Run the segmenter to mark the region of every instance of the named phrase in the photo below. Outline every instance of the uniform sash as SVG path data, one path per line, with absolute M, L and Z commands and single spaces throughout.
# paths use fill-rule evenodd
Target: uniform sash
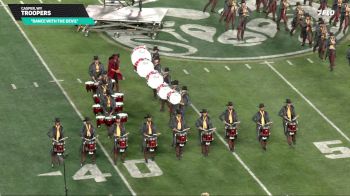
M 202 124 L 203 128 L 203 129 L 207 129 L 207 121 L 206 123 L 207 117 L 203 117 L 203 126 Z
M 87 135 L 86 133 L 87 137 L 91 137 L 91 131 L 90 133 L 91 127 L 91 125 L 90 124 L 86 124 L 85 126 L 87 131 Z
M 100 68 L 99 63 L 95 63 L 95 68 L 97 73 L 99 73 L 100 72 Z
M 232 114 L 232 110 L 229 110 L 229 123 L 232 124 L 233 122 Z
M 111 105 L 110 97 L 107 97 L 107 107 L 110 107 Z
M 116 126 L 116 132 L 115 136 L 118 137 L 120 137 L 121 133 L 120 125 L 118 124 L 116 124 L 117 128 Z
M 264 112 L 265 113 L 264 111 L 260 111 L 261 116 L 261 120 L 259 121 L 261 121 L 261 125 L 264 126 L 265 124 Z
M 56 125 L 55 128 L 56 126 L 56 140 L 58 141 L 60 137 L 60 125 Z
M 152 131 L 151 122 L 147 122 L 148 130 L 148 134 L 151 135 L 152 133 Z
M 290 106 L 287 106 L 287 116 L 290 121 L 291 121 L 291 116 L 292 118 L 291 114 L 291 111 Z
M 177 129 L 180 130 L 181 130 L 182 127 L 181 122 L 181 117 L 176 117 L 177 119 Z

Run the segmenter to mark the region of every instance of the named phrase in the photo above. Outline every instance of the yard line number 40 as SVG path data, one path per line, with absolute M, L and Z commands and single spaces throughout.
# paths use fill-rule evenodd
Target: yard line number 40
M 338 140 L 331 140 L 333 141 L 329 141 L 313 142 L 313 144 L 322 152 L 320 153 L 326 154 L 325 157 L 330 159 L 349 158 L 350 158 L 350 149 L 347 147 L 330 147 L 330 145 L 341 144 L 342 144 L 342 141 Z

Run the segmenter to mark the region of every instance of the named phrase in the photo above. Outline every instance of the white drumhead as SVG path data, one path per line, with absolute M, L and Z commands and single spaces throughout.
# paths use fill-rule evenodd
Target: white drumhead
M 151 60 L 152 59 L 151 57 L 151 53 L 144 47 L 141 47 L 137 48 L 132 52 L 131 57 L 132 64 L 135 65 L 135 64 L 139 59 L 143 58 Z
M 91 85 L 95 83 L 92 81 L 88 81 L 84 83 L 87 85 Z
M 150 86 L 153 89 L 155 89 L 161 85 L 164 81 L 163 76 L 159 73 L 156 71 L 155 72 L 149 75 L 147 83 L 149 87 Z
M 146 77 L 150 72 L 154 70 L 154 66 L 152 62 L 150 60 L 146 59 L 145 59 L 141 61 L 140 61 L 137 66 L 137 72 L 140 77 Z
M 175 104 L 179 104 L 181 100 L 181 94 L 179 92 L 175 91 L 171 93 L 168 99 L 169 102 L 175 105 Z
M 116 102 L 116 104 L 115 102 L 116 106 L 123 106 L 124 105 L 123 102 Z
M 121 118 L 123 117 L 127 117 L 129 115 L 126 113 L 120 113 L 116 114 Z
M 164 100 L 165 100 L 167 99 L 167 95 L 171 90 L 172 89 L 168 86 L 163 86 L 165 87 L 161 87 L 158 92 L 159 93 L 157 93 L 160 98 Z
M 97 116 L 96 115 L 96 119 L 104 119 L 105 117 L 101 115 Z
M 102 106 L 99 104 L 95 104 L 91 107 L 96 108 L 97 108 Z

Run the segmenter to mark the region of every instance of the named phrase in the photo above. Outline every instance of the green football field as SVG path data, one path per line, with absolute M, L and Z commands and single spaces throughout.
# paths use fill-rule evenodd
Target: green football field
M 130 60 L 131 49 L 116 43 L 103 33 L 92 33 L 86 38 L 72 27 L 46 26 L 42 27 L 24 26 L 19 23 L 43 61 L 38 56 L 7 13 L 4 6 L 0 6 L 0 60 L 3 70 L 0 74 L 2 81 L 0 85 L 3 90 L 0 97 L 2 111 L 0 117 L 2 128 L 0 143 L 0 195 L 64 195 L 64 182 L 63 175 L 52 176 L 37 176 L 41 174 L 54 172 L 63 174 L 63 166 L 51 168 L 49 151 L 52 146 L 46 134 L 52 125 L 55 117 L 60 117 L 68 138 L 65 164 L 68 191 L 68 195 L 199 195 L 205 191 L 213 195 L 345 195 L 350 193 L 348 173 L 350 162 L 350 134 L 348 116 L 350 110 L 348 106 L 350 67 L 345 57 L 350 37 L 346 36 L 337 44 L 337 65 L 334 72 L 328 72 L 328 62 L 320 61 L 316 54 L 310 53 L 286 58 L 270 59 L 258 61 L 241 61 L 235 62 L 187 60 L 176 58 L 162 57 L 162 65 L 170 67 L 172 79 L 180 80 L 180 85 L 188 85 L 192 105 L 186 111 L 186 122 L 192 129 L 182 161 L 176 159 L 174 149 L 170 146 L 172 137 L 168 125 L 168 112 L 159 112 L 159 102 L 153 98 L 152 90 L 145 83 L 133 70 Z M 117 52 L 121 54 L 122 70 L 126 80 L 121 81 L 121 90 L 124 94 L 124 110 L 129 116 L 126 126 L 129 136 L 129 145 L 126 163 L 134 163 L 142 174 L 153 174 L 143 161 L 143 155 L 140 151 L 141 136 L 139 128 L 146 113 L 151 113 L 158 128 L 161 133 L 156 160 L 149 165 L 157 166 L 158 176 L 139 178 L 134 178 L 127 169 L 128 165 L 120 162 L 115 166 L 111 163 L 113 141 L 108 138 L 104 127 L 98 129 L 100 145 L 98 145 L 96 166 L 89 163 L 81 169 L 79 151 L 81 141 L 79 134 L 82 123 L 81 116 L 88 116 L 93 119 L 91 94 L 86 92 L 84 82 L 89 80 L 87 69 L 93 55 L 98 55 L 106 63 L 108 56 Z M 228 101 L 234 102 L 241 124 L 235 153 L 229 152 L 223 140 L 223 125 L 218 118 Z M 197 139 L 197 132 L 194 125 L 199 113 L 195 111 L 204 108 L 208 109 L 214 125 L 218 130 L 207 158 L 201 155 Z M 295 148 L 289 148 L 283 133 L 281 119 L 277 114 L 286 98 L 291 98 L 299 115 L 299 131 Z M 255 125 L 250 118 L 258 111 L 257 105 L 264 102 L 274 124 L 266 153 L 262 150 L 256 138 Z M 181 1 L 171 6 L 186 7 L 202 7 L 204 2 L 192 1 L 190 6 Z M 64 3 L 98 4 L 98 1 L 68 1 Z M 24 3 L 38 3 L 34 0 L 25 0 Z M 5 3 L 20 3 L 16 1 L 5 1 Z M 44 3 L 58 3 L 52 0 Z

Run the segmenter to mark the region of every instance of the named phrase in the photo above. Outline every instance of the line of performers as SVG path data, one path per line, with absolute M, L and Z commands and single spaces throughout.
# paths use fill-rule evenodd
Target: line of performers
M 141 145 L 141 149 L 144 154 L 145 161 L 147 164 L 149 159 L 154 160 L 156 150 L 158 146 L 158 135 L 160 135 L 151 115 L 147 114 L 144 118 L 145 120 L 142 124 L 140 129 L 142 137 Z M 219 119 L 224 123 L 225 135 L 230 151 L 235 151 L 235 142 L 238 137 L 239 122 L 237 113 L 232 102 L 227 102 L 227 108 L 219 115 Z M 200 116 L 196 121 L 195 125 L 198 131 L 198 140 L 201 146 L 203 156 L 208 156 L 209 146 L 214 139 L 213 133 L 216 129 L 212 123 L 208 110 L 202 109 L 200 112 Z M 172 120 L 170 125 L 172 134 L 172 147 L 175 147 L 177 159 L 182 159 L 183 149 L 187 141 L 187 135 L 189 128 L 186 124 L 183 114 L 178 110 Z M 285 105 L 283 105 L 278 114 L 282 119 L 284 133 L 287 139 L 287 143 L 292 147 L 296 144 L 297 124 L 297 116 L 293 105 L 290 99 L 287 99 Z M 86 117 L 83 122 L 81 133 L 82 142 L 81 149 L 81 167 L 84 163 L 86 158 L 86 154 L 92 155 L 92 162 L 95 163 L 96 143 L 97 136 L 96 130 L 88 117 Z M 257 138 L 261 145 L 262 149 L 266 151 L 267 147 L 267 142 L 271 133 L 270 128 L 272 122 L 268 113 L 265 109 L 265 105 L 261 103 L 257 112 L 252 119 L 256 126 Z M 114 145 L 113 150 L 115 158 L 118 158 L 118 154 L 121 154 L 121 159 L 123 163 L 126 155 L 127 143 L 127 135 L 124 123 L 123 124 L 118 116 L 114 124 L 107 128 L 113 133 L 114 139 Z M 48 134 L 53 142 L 53 147 L 51 153 L 53 167 L 56 162 L 60 163 L 59 158 L 64 152 L 64 130 L 59 118 L 56 118 L 54 124 Z

